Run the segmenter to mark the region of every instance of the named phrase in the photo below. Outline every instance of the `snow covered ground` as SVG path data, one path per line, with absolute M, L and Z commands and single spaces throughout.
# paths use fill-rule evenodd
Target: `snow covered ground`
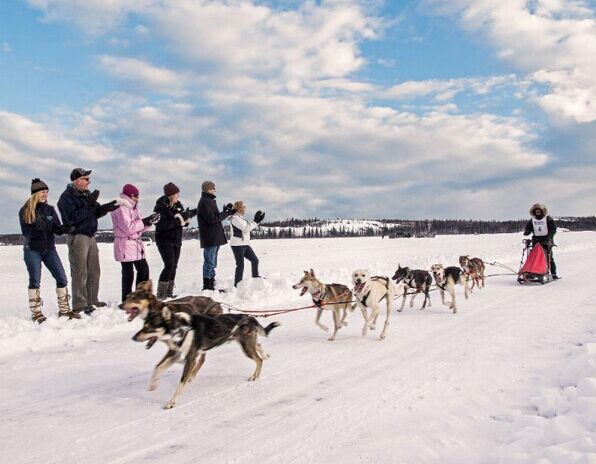
M 80 321 L 57 320 L 52 278 L 44 272 L 42 294 L 48 321 L 39 327 L 28 320 L 26 293 L 27 278 L 20 247 L 0 247 L 3 266 L 0 294 L 0 429 L 2 462 L 65 463 L 195 462 L 211 463 L 596 463 L 596 294 L 591 283 L 596 255 L 596 232 L 558 234 L 556 254 L 562 280 L 544 286 L 520 287 L 512 276 L 493 277 L 466 302 L 459 290 L 459 313 L 454 315 L 441 305 L 437 293 L 432 294 L 433 307 L 424 311 L 406 308 L 403 313 L 393 312 L 387 339 L 379 341 L 375 332 L 361 338 L 362 317 L 354 311 L 334 343 L 315 324 L 312 309 L 271 318 L 282 323 L 262 344 L 271 355 L 258 382 L 246 382 L 254 365 L 231 343 L 209 353 L 204 367 L 173 410 L 161 409 L 174 392 L 182 366 L 170 368 L 156 391 L 146 391 L 151 370 L 166 350 L 159 343 L 150 350 L 130 339 L 142 322 L 127 323 L 123 313 L 110 307 Z M 441 236 L 433 239 L 397 239 L 368 238 L 254 241 L 266 281 L 249 281 L 221 299 L 246 309 L 288 308 L 309 304 L 310 298 L 290 289 L 306 269 L 313 268 L 323 281 L 348 283 L 352 270 L 363 267 L 379 274 L 392 274 L 398 264 L 426 268 L 437 262 L 453 266 L 460 254 L 470 254 L 518 268 L 522 235 Z M 198 293 L 201 283 L 201 253 L 197 242 L 184 242 L 177 292 Z M 120 291 L 120 267 L 113 261 L 111 244 L 100 245 L 102 269 L 101 297 L 115 305 Z M 233 273 L 233 253 L 224 247 L 220 254 L 218 281 L 230 287 Z M 156 247 L 147 248 L 153 277 L 157 276 L 161 264 Z M 503 269 L 488 267 L 488 273 L 502 273 Z M 67 264 L 65 246 L 58 249 Z M 331 324 L 330 314 L 323 315 L 324 322 Z

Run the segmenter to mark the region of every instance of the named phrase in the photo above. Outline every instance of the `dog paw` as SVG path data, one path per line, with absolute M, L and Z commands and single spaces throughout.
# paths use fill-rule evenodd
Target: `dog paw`
M 251 375 L 248 379 L 249 383 L 250 382 L 254 381 L 258 379 L 258 377 L 254 375 Z
M 164 405 L 164 409 L 171 409 L 175 406 L 175 402 L 174 401 L 170 401 Z
M 397 312 L 402 312 L 403 310 L 403 308 L 399 308 L 398 310 L 397 308 Z
M 158 383 L 150 383 L 150 384 L 148 388 L 149 391 L 153 391 L 157 389 Z
M 377 325 L 373 324 L 369 326 L 370 330 L 376 330 L 376 326 Z
M 365 329 L 362 329 L 362 336 L 366 336 L 368 331 L 367 328 L 363 328 Z
M 321 325 L 319 326 L 323 331 L 328 332 L 329 330 L 330 329 L 326 326 Z
M 381 334 L 379 337 L 379 340 L 384 340 L 386 336 L 385 334 Z
M 326 340 L 330 341 L 334 341 L 335 339 L 335 337 L 333 336 L 331 337 L 330 337 Z

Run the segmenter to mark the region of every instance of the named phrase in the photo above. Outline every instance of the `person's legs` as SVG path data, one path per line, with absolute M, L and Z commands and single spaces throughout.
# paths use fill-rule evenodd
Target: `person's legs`
M 143 257 L 143 259 L 133 262 L 135 268 L 137 272 L 136 274 L 135 287 L 139 286 L 139 283 L 144 282 L 149 280 L 149 267 L 147 261 Z
M 177 270 L 178 263 L 180 258 L 181 250 L 181 246 L 173 246 L 173 255 L 174 257 L 172 269 L 169 280 L 171 281 L 175 281 Z
M 215 246 L 213 247 L 208 247 L 204 248 L 203 253 L 204 260 L 203 267 L 203 278 L 215 278 L 215 270 L 217 259 L 217 252 L 219 247 Z
M 246 246 L 231 246 L 234 255 L 236 266 L 235 270 L 234 287 L 241 281 L 243 277 L 244 263 L 244 257 Z
M 557 277 L 557 273 L 556 262 L 555 264 L 554 258 L 553 247 L 550 247 L 550 261 L 551 275 L 552 273 L 553 277 Z
M 66 287 L 68 283 L 66 275 L 61 261 L 56 249 L 51 249 L 53 250 L 48 250 L 42 254 L 42 258 L 43 262 L 46 266 L 56 281 L 56 288 L 62 288 Z
M 78 234 L 76 235 L 69 235 L 67 239 L 67 243 L 69 255 L 69 262 L 71 270 L 71 282 L 73 302 L 73 309 L 76 311 L 81 311 L 87 307 L 87 272 L 88 236 Z
M 173 272 L 174 268 L 175 254 L 175 250 L 173 246 L 168 243 L 158 244 L 158 250 L 164 264 L 164 267 L 159 277 L 159 281 L 163 281 L 165 282 L 171 280 L 171 276 Z
M 252 277 L 259 277 L 258 267 L 259 263 L 259 261 L 256 255 L 253 250 L 250 246 L 246 246 L 245 257 L 245 258 L 251 262 L 252 272 Z
M 133 262 L 121 262 L 122 274 L 121 286 L 122 292 L 122 301 L 124 301 L 127 295 L 132 291 L 132 287 L 134 276 Z
M 96 305 L 99 301 L 98 297 L 101 271 L 100 270 L 99 251 L 95 237 L 88 237 L 87 273 L 87 305 Z
M 29 276 L 29 289 L 40 289 L 42 255 L 41 253 L 30 249 L 29 247 L 24 247 L 24 260 Z

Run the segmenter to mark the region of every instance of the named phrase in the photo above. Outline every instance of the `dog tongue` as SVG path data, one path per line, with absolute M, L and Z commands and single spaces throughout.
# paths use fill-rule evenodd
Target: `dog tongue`
M 138 314 L 138 310 L 134 309 L 128 309 L 127 312 L 129 316 L 128 320 L 129 322 L 133 320 Z
M 301 291 L 300 296 L 302 296 L 306 293 L 307 289 L 306 287 L 303 287 Z
M 157 340 L 157 337 L 153 337 L 149 339 L 146 345 L 146 348 L 147 350 L 150 349 Z

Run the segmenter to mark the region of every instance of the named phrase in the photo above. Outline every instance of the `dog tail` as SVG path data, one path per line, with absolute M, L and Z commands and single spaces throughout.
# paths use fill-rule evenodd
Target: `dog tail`
M 271 331 L 275 328 L 280 326 L 281 324 L 277 322 L 274 322 L 264 327 L 259 323 L 257 321 L 257 331 L 260 335 L 267 336 L 268 336 L 269 332 Z

